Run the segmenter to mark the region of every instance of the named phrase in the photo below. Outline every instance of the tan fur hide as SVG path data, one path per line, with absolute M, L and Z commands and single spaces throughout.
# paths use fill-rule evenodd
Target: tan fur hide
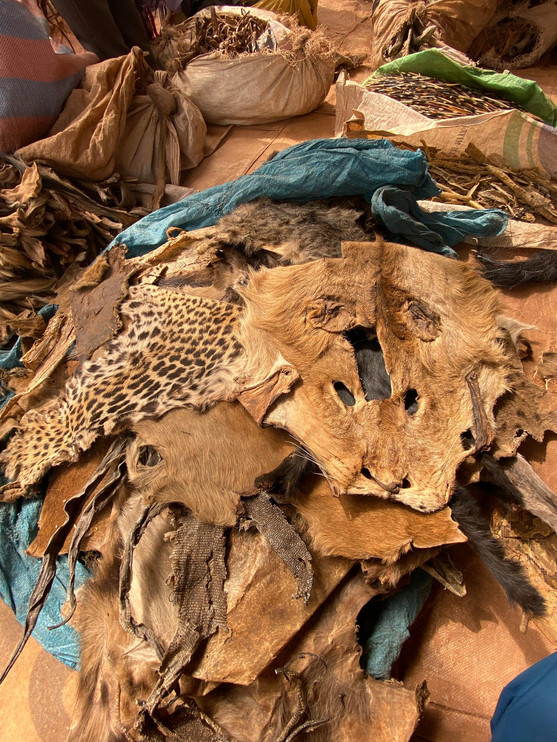
M 394 562 L 411 549 L 424 549 L 466 541 L 466 537 L 460 532 L 456 523 L 452 520 L 449 507 L 431 514 L 419 513 L 402 504 L 383 500 L 378 498 L 342 495 L 336 499 L 331 493 L 325 481 L 314 478 L 304 485 L 291 501 L 308 525 L 308 531 L 313 549 L 321 554 L 347 557 L 354 560 L 380 559 L 389 564 Z
M 203 413 L 190 409 L 173 410 L 158 420 L 144 420 L 133 426 L 137 436 L 128 448 L 128 469 L 130 482 L 136 491 L 142 493 L 145 501 L 178 502 L 188 507 L 200 521 L 220 525 L 235 525 L 241 510 L 240 495 L 252 491 L 255 478 L 274 469 L 294 448 L 286 433 L 270 428 L 262 430 L 239 403 L 229 403 L 221 403 Z M 153 466 L 142 465 L 140 460 L 141 450 L 147 446 L 153 447 L 162 459 Z
M 246 349 L 249 364 L 265 369 L 276 351 L 299 372 L 300 380 L 291 393 L 278 399 L 265 417 L 263 423 L 285 428 L 307 449 L 326 474 L 336 493 L 371 494 L 398 500 L 424 512 L 443 508 L 451 495 L 458 466 L 471 453 L 462 442 L 461 433 L 491 442 L 494 432 L 493 405 L 506 390 L 509 361 L 500 342 L 498 325 L 499 303 L 495 292 L 482 277 L 462 263 L 409 247 L 376 241 L 372 243 L 344 243 L 344 259 L 319 260 L 306 265 L 255 272 L 243 293 L 247 308 L 240 318 L 239 340 Z M 352 347 L 341 333 L 356 326 L 375 328 L 392 384 L 392 396 L 388 400 L 366 402 L 360 383 Z M 356 399 L 352 408 L 342 402 L 332 384 L 340 380 Z M 404 401 L 408 390 L 416 390 L 420 407 L 414 415 L 407 414 Z M 475 378 L 475 401 L 466 377 Z
M 442 508 L 450 497 L 459 465 L 471 454 L 489 447 L 496 433 L 493 409 L 497 399 L 520 380 L 498 324 L 500 309 L 496 293 L 479 274 L 462 263 L 412 248 L 379 241 L 372 243 L 344 243 L 344 257 L 251 272 L 242 294 L 244 307 L 188 295 L 187 289 L 160 288 L 147 282 L 130 288 L 130 299 L 123 307 L 128 327 L 93 361 L 87 361 L 70 381 L 63 396 L 40 411 L 29 411 L 2 457 L 7 473 L 25 486 L 36 482 L 49 467 L 64 460 L 74 460 L 94 439 L 186 405 L 201 409 L 219 400 L 239 399 L 258 422 L 287 430 L 322 469 L 335 493 L 370 494 L 399 501 L 427 513 Z M 356 326 L 376 331 L 392 386 L 391 399 L 366 401 L 360 382 L 353 347 L 343 334 Z M 354 406 L 346 406 L 334 387 L 340 381 L 355 398 Z M 407 412 L 407 394 L 417 397 L 416 414 Z

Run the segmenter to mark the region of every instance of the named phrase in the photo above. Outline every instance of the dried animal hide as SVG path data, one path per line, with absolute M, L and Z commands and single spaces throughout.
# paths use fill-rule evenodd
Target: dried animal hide
M 285 433 L 271 428 L 261 429 L 238 402 L 218 404 L 202 413 L 189 408 L 173 410 L 157 420 L 143 420 L 132 426 L 136 436 L 129 446 L 127 458 L 130 482 L 136 491 L 142 493 L 145 502 L 181 503 L 190 509 L 199 520 L 218 525 L 234 526 L 242 509 L 240 495 L 252 490 L 256 478 L 263 472 L 273 469 L 289 454 L 293 445 Z
M 367 204 L 362 200 L 361 208 L 347 208 L 342 205 L 327 205 L 319 201 L 302 204 L 273 202 L 268 199 L 262 198 L 242 205 L 219 221 L 216 233 L 211 241 L 214 246 L 233 248 L 246 256 L 268 266 L 298 264 L 325 257 L 341 258 L 341 241 L 362 241 L 369 237 L 369 232 L 360 224 Z
M 223 531 L 218 527 L 201 524 L 191 516 L 168 519 L 164 512 L 152 519 L 138 540 L 135 536 L 138 523 L 145 520 L 141 494 L 129 495 L 124 487 L 120 501 L 127 500 L 113 532 L 110 543 L 94 577 L 80 589 L 76 622 L 82 636 L 82 666 L 76 716 L 70 741 L 77 742 L 93 739 L 100 741 L 129 738 L 117 736 L 117 730 L 125 730 L 130 739 L 141 734 L 133 728 L 144 723 L 147 731 L 151 728 L 150 718 L 159 718 L 158 705 L 180 675 L 200 637 L 214 630 L 211 623 L 199 631 L 194 630 L 196 612 L 191 610 L 191 601 L 203 607 L 205 600 L 216 601 L 203 578 L 195 572 L 194 564 L 209 566 L 214 571 L 220 560 L 207 559 L 208 552 L 202 550 L 201 561 L 191 560 L 192 529 Z M 292 597 L 294 581 L 287 568 L 260 535 L 251 531 L 236 535 L 227 562 L 228 631 L 219 629 L 190 669 L 202 677 L 208 673 L 216 678 L 250 683 L 276 655 L 317 609 L 348 571 L 351 564 L 345 560 L 316 561 L 316 583 L 308 606 Z M 128 591 L 127 548 L 120 559 L 121 548 L 135 540 L 131 585 Z M 129 597 L 126 615 L 118 615 L 119 595 Z M 136 718 L 138 701 L 145 701 L 146 718 Z M 220 627 L 226 625 L 222 611 L 217 616 Z M 173 603 L 170 598 L 177 592 L 181 599 Z M 194 639 L 193 643 L 183 641 L 186 635 Z M 186 645 L 190 648 L 186 657 L 183 650 Z M 165 723 L 163 708 L 159 720 Z M 171 582 L 166 577 L 175 574 Z
M 202 409 L 217 400 L 238 398 L 257 422 L 288 430 L 323 471 L 336 492 L 371 494 L 403 502 L 418 510 L 431 511 L 444 507 L 451 494 L 457 468 L 469 456 L 490 446 L 495 434 L 493 408 L 498 398 L 509 389 L 509 373 L 515 361 L 501 339 L 497 293 L 476 272 L 456 261 L 392 243 L 345 243 L 344 257 L 252 272 L 242 294 L 244 309 L 150 284 L 133 286 L 123 310 L 128 326 L 95 360 L 84 363 L 70 382 L 62 398 L 43 410 L 28 412 L 3 457 L 8 477 L 18 477 L 22 487 L 35 483 L 51 465 L 73 459 L 96 438 L 185 404 Z
M 77 701 L 67 742 L 83 742 L 94 739 L 100 742 L 123 742 L 127 739 L 124 730 L 132 727 L 137 711 L 137 701 L 146 699 L 157 681 L 157 669 L 160 663 L 154 650 L 145 642 L 125 631 L 119 620 L 119 595 L 120 551 L 124 541 L 120 529 L 127 535 L 130 521 L 134 523 L 142 503 L 138 497 L 126 504 L 118 525 L 114 524 L 109 542 L 103 557 L 97 564 L 95 576 L 80 589 L 75 624 L 81 635 L 81 666 L 76 696 Z M 175 610 L 170 602 L 171 588 L 164 583 L 168 575 L 171 546 L 161 538 L 171 527 L 162 515 L 151 524 L 144 538 L 135 549 L 136 572 L 131 587 L 135 617 L 138 622 L 149 625 L 151 620 L 156 621 L 158 636 L 169 641 L 177 618 Z M 122 506 L 129 495 L 124 488 L 121 499 Z M 140 573 L 144 576 L 144 581 L 137 578 Z
M 552 250 L 541 250 L 536 252 L 527 259 L 511 262 L 495 260 L 486 254 L 477 253 L 477 257 L 480 262 L 482 274 L 492 283 L 499 288 L 512 288 L 522 284 L 531 283 L 549 283 L 557 280 L 557 254 Z
M 392 564 L 411 549 L 422 549 L 462 542 L 466 539 L 452 518 L 449 508 L 430 514 L 419 513 L 401 504 L 372 497 L 345 495 L 335 499 L 325 481 L 313 478 L 293 497 L 292 503 L 306 521 L 313 551 L 325 555 L 341 556 L 355 560 L 379 559 L 385 564 Z
M 148 285 L 141 285 L 130 288 L 130 298 L 121 309 L 128 321 L 126 331 L 105 346 L 105 353 L 95 360 L 85 362 L 73 376 L 60 399 L 40 410 L 30 410 L 2 456 L 7 477 L 18 478 L 22 488 L 37 482 L 49 468 L 64 461 L 76 460 L 80 452 L 87 449 L 99 435 L 108 435 L 147 417 L 158 417 L 171 408 L 189 404 L 201 409 L 218 400 L 233 398 L 237 385 L 235 379 L 242 370 L 241 348 L 232 336 L 237 314 L 235 307 Z
M 401 742 L 409 740 L 423 706 L 423 698 L 395 683 L 381 683 L 365 676 L 359 665 L 360 650 L 356 640 L 356 618 L 360 610 L 375 593 L 357 574 L 348 576 L 322 608 L 274 663 L 249 686 L 224 685 L 196 699 L 199 706 L 238 742 L 277 742 L 300 738 L 322 742 L 362 742 Z
M 371 494 L 401 501 L 424 512 L 439 509 L 449 500 L 458 466 L 470 454 L 489 446 L 494 436 L 493 406 L 506 389 L 510 362 L 499 340 L 498 299 L 488 283 L 461 263 L 399 245 L 378 242 L 346 245 L 343 260 L 327 260 L 255 273 L 242 293 L 247 309 L 241 314 L 239 337 L 251 365 L 268 366 L 270 354 L 277 352 L 299 372 L 302 383 L 276 401 L 262 422 L 287 429 L 326 475 L 334 490 L 351 494 Z M 360 381 L 367 373 L 358 367 L 353 345 L 345 335 L 359 326 L 378 339 L 392 391 L 390 398 L 367 400 Z

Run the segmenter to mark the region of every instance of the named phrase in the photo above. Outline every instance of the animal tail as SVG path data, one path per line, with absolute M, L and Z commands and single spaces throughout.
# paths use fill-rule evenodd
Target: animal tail
M 468 539 L 471 545 L 478 553 L 495 579 L 502 587 L 511 603 L 517 604 L 527 612 L 535 616 L 542 616 L 545 612 L 545 601 L 535 587 L 531 584 L 519 563 L 505 557 L 502 545 L 492 536 L 488 523 L 476 501 L 470 491 L 463 487 L 457 487 L 449 504 L 454 518 Z
M 481 271 L 484 277 L 496 286 L 502 288 L 511 288 L 522 284 L 534 282 L 547 283 L 557 280 L 557 252 L 552 250 L 541 250 L 525 260 L 511 262 L 497 261 L 485 254 L 477 252 L 476 256 L 481 265 Z

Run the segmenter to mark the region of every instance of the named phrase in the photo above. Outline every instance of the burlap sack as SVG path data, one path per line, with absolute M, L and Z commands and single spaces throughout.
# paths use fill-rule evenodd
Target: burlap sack
M 196 166 L 202 160 L 206 128 L 202 115 L 195 105 L 172 87 L 165 72 L 151 72 L 141 50 L 136 47 L 126 56 L 107 60 L 88 68 L 81 87 L 73 91 L 62 113 L 52 129 L 49 137 L 19 150 L 18 154 L 27 160 L 39 160 L 53 167 L 62 174 L 99 180 L 105 179 L 117 171 L 121 176 L 137 178 L 141 182 L 157 184 L 157 190 L 164 190 L 164 182 L 179 183 L 179 170 Z
M 296 27 L 291 30 L 274 21 L 274 29 L 278 28 L 280 37 L 276 51 L 264 50 L 231 58 L 215 53 L 201 55 L 188 63 L 184 70 L 175 74 L 172 80 L 174 85 L 199 107 L 207 123 L 227 125 L 232 124 L 249 125 L 267 123 L 308 113 L 317 108 L 325 98 L 333 81 L 335 66 L 334 52 L 321 34 L 309 32 L 306 28 Z M 251 9 L 260 16 L 264 11 Z M 238 9 L 225 8 L 227 13 Z
M 553 0 L 528 8 L 523 6 L 509 10 L 508 7 L 497 14 L 476 39 L 470 49 L 470 56 L 481 65 L 498 70 L 527 68 L 537 64 L 541 56 L 557 44 L 557 3 Z

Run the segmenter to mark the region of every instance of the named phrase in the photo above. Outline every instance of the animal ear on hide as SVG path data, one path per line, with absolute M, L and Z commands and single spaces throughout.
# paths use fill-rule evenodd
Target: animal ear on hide
M 439 314 L 416 299 L 413 299 L 408 302 L 406 309 L 407 317 L 420 339 L 425 342 L 429 342 L 434 340 L 441 334 L 441 322 Z
M 300 376 L 298 371 L 281 357 L 273 367 L 270 372 L 262 381 L 245 388 L 237 395 L 237 399 L 260 426 L 270 406 L 282 395 L 288 393 Z
M 310 303 L 307 308 L 306 313 L 306 320 L 313 328 L 319 328 L 332 333 L 342 333 L 352 328 L 355 324 L 355 318 L 349 311 L 346 306 L 338 302 L 331 298 L 320 298 Z

